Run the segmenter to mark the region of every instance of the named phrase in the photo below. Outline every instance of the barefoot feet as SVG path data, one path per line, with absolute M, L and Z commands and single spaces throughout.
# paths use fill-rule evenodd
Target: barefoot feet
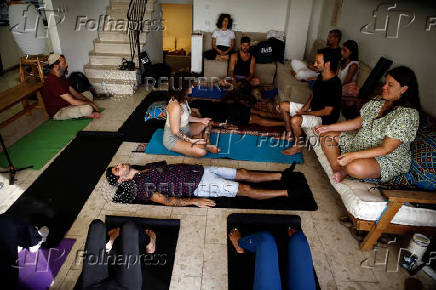
M 291 237 L 298 231 L 290 227 L 288 229 L 288 236 Z
M 232 229 L 229 234 L 229 238 L 233 245 L 237 253 L 241 254 L 244 253 L 244 249 L 243 249 L 240 247 L 239 247 L 238 243 L 241 238 L 241 235 L 238 229 Z
M 344 171 L 343 170 L 336 172 L 335 172 L 332 177 L 332 178 L 335 183 L 339 183 L 342 182 L 347 175 L 348 174 Z
M 147 229 L 145 231 L 146 235 L 150 238 L 150 242 L 149 243 L 146 247 L 146 253 L 151 254 L 153 254 L 155 252 L 156 248 L 156 233 L 154 231 Z
M 214 154 L 216 154 L 220 152 L 220 150 L 217 146 L 213 145 L 207 145 L 206 148 L 206 150 Z
M 113 244 L 116 238 L 119 236 L 120 232 L 120 228 L 118 227 L 113 229 L 109 231 L 108 232 L 109 240 L 106 244 L 106 252 L 110 252 L 113 246 Z
M 285 155 L 289 155 L 287 156 L 293 155 L 297 153 L 302 152 L 302 148 L 298 146 L 291 146 L 293 147 L 284 150 L 281 152 Z

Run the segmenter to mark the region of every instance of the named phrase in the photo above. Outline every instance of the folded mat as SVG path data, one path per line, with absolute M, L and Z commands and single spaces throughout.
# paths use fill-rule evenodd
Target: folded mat
M 263 209 L 286 210 L 317 211 L 318 207 L 317 204 L 309 187 L 306 179 L 303 173 L 299 172 L 292 172 L 289 176 L 288 182 L 290 188 L 287 188 L 289 196 L 287 197 L 280 197 L 264 200 L 256 200 L 245 197 L 224 197 L 212 198 L 216 203 L 216 208 L 229 208 L 252 209 Z M 271 182 L 254 183 L 250 183 L 250 185 L 257 188 L 272 189 L 286 189 L 286 187 L 279 181 L 269 181 Z M 146 204 L 161 205 L 156 203 L 151 202 L 135 201 L 134 203 Z M 123 187 L 119 186 L 117 190 L 118 194 L 122 194 Z
M 160 290 L 169 289 L 171 280 L 178 237 L 180 226 L 180 220 L 172 219 L 157 219 L 115 216 L 106 216 L 106 226 L 108 230 L 118 227 L 127 222 L 131 221 L 135 223 L 145 230 L 146 228 L 155 231 L 156 235 L 156 250 L 152 262 L 156 265 L 142 265 L 143 289 L 147 289 Z M 81 275 L 76 284 L 75 289 L 80 289 L 81 281 Z
M 107 132 L 97 132 L 81 131 L 77 136 L 7 211 L 8 214 L 21 216 L 35 225 L 47 225 L 51 231 L 47 241 L 47 246 L 57 246 L 78 216 L 83 206 L 122 142 L 122 137 L 119 133 Z
M 244 161 L 267 162 L 274 162 L 291 164 L 292 162 L 303 163 L 303 156 L 301 152 L 288 157 L 280 152 L 293 144 L 290 142 L 266 136 L 241 135 L 237 134 L 222 134 L 212 133 L 210 139 L 211 144 L 216 145 L 222 150 L 217 154 L 208 153 L 204 158 L 224 158 Z M 183 156 L 182 154 L 172 151 L 167 150 L 162 143 L 164 129 L 157 129 L 146 148 L 144 153 L 153 154 L 179 156 Z
M 147 110 L 150 105 L 155 102 L 164 100 L 168 101 L 168 91 L 151 91 L 144 99 L 136 108 L 129 117 L 118 130 L 118 132 L 124 134 L 124 141 L 129 142 L 148 142 L 151 138 L 156 129 L 164 127 L 165 120 L 150 119 L 146 122 L 144 121 L 144 117 Z
M 48 120 L 8 148 L 8 152 L 14 165 L 16 168 L 25 167 L 32 165 L 34 169 L 40 169 L 55 155 L 76 136 L 76 134 L 88 125 L 93 119 L 84 119 L 64 120 Z M 3 152 L 0 156 L 0 167 L 7 168 L 9 167 L 6 157 Z
M 66 238 L 61 241 L 59 245 L 55 248 L 44 249 L 40 248 L 38 252 L 34 253 L 29 252 L 27 249 L 23 249 L 18 255 L 18 264 L 20 268 L 19 273 L 19 278 L 18 289 L 48 289 L 53 281 L 71 250 L 76 240 Z
M 288 228 L 301 229 L 301 220 L 299 216 L 295 215 L 250 214 L 239 214 L 237 213 L 228 215 L 227 222 L 227 234 L 233 229 L 237 228 L 243 237 L 259 231 L 268 231 L 273 235 L 276 241 L 279 255 L 279 265 L 283 289 L 287 289 L 286 284 L 286 275 L 288 244 L 289 239 L 288 234 Z M 253 289 L 255 262 L 255 254 L 247 251 L 243 254 L 237 254 L 229 239 L 227 238 L 228 275 L 228 290 L 249 290 Z M 316 274 L 314 269 L 315 282 L 318 290 L 320 288 Z

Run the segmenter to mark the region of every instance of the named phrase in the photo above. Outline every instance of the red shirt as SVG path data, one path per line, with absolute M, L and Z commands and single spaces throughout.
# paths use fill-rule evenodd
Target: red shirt
M 52 73 L 49 73 L 43 85 L 42 89 L 42 93 L 45 107 L 50 117 L 53 117 L 61 108 L 72 105 L 63 99 L 59 96 L 65 94 L 70 94 L 69 87 L 70 85 L 68 81 L 65 76 L 58 77 Z

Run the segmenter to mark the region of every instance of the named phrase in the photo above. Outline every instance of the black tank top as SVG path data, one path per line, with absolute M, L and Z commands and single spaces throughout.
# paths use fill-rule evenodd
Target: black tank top
M 244 61 L 241 57 L 240 52 L 238 52 L 238 60 L 236 64 L 235 65 L 234 71 L 234 75 L 244 76 L 248 77 L 250 74 L 250 70 L 251 60 L 252 56 L 250 52 L 250 58 L 246 61 Z

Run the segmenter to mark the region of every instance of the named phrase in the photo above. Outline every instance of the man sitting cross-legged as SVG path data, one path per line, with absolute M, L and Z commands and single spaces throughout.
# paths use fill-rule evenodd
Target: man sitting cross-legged
M 249 185 L 239 183 L 238 181 L 243 181 L 253 183 L 257 183 L 278 180 L 284 180 L 288 177 L 288 172 L 292 172 L 294 164 L 282 173 L 273 173 L 249 171 L 245 169 L 241 169 L 182 164 L 168 164 L 164 161 L 151 163 L 141 167 L 127 164 L 119 164 L 114 167 L 109 167 L 106 171 L 106 177 L 110 185 L 116 186 L 126 182 L 130 182 L 122 197 L 117 195 L 114 199 L 119 202 L 128 203 L 135 201 L 150 201 L 170 206 L 190 206 L 192 205 L 204 208 L 215 207 L 215 202 L 206 197 L 227 197 L 244 196 L 255 199 L 260 200 L 268 199 L 276 197 L 288 197 L 287 189 L 279 190 L 257 189 Z
M 315 65 L 320 74 L 315 82 L 312 95 L 304 105 L 292 102 L 284 102 L 280 103 L 280 109 L 283 115 L 284 120 L 287 133 L 287 138 L 291 138 L 292 132 L 295 139 L 294 146 L 281 152 L 286 155 L 292 155 L 302 150 L 299 145 L 300 137 L 303 135 L 302 128 L 311 128 L 323 124 L 331 124 L 337 122 L 340 112 L 342 93 L 342 87 L 340 79 L 337 76 L 337 70 L 339 62 L 339 58 L 335 52 L 328 48 L 325 48 L 318 51 L 316 56 Z

